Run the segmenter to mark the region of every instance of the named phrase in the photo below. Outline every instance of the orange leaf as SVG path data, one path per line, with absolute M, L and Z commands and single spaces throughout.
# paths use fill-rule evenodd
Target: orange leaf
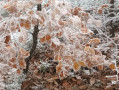
M 17 68 L 17 64 L 13 64 L 13 68 Z
M 10 7 L 12 5 L 8 4 L 5 4 L 7 5 L 4 5 L 5 10 L 6 9 Z
M 94 65 L 90 62 L 87 64 L 88 68 L 92 68 L 93 66 Z
M 114 64 L 110 64 L 109 68 L 110 66 L 110 69 L 115 69 L 116 68 Z
M 33 12 L 35 11 L 31 10 L 27 13 L 31 15 L 35 13 Z
M 24 25 L 24 20 L 21 20 L 20 25 L 22 28 Z
M 21 60 L 19 62 L 19 67 L 25 68 L 26 64 L 25 61 Z
M 95 54 L 95 50 L 89 46 L 85 46 L 84 51 L 88 53 Z
M 46 35 L 46 39 L 47 41 L 51 39 L 51 36 L 50 35 Z
M 103 12 L 102 8 L 101 10 L 100 8 L 98 11 L 99 14 L 102 14 Z
M 74 62 L 73 67 L 74 71 L 78 71 L 80 67 L 79 63 L 78 62 Z
M 5 39 L 4 43 L 8 44 L 11 38 L 10 36 L 6 36 Z
M 54 59 L 57 60 L 61 60 L 63 58 L 59 55 L 56 55 Z
M 60 73 L 62 65 L 60 61 L 59 63 L 56 67 L 57 74 L 58 73 Z
M 23 90 L 27 89 L 25 88 L 29 86 L 27 85 L 31 84 L 29 82 L 31 81 L 24 81 L 22 85 L 21 84 L 21 89 Z
M 45 9 L 47 7 L 49 7 L 49 4 L 44 4 Z
M 51 47 L 52 48 L 56 49 L 57 47 L 57 45 L 52 42 Z
M 95 50 L 93 48 L 89 48 L 89 52 L 92 54 L 95 54 Z
M 89 43 L 92 44 L 97 44 L 101 43 L 100 39 L 98 38 L 94 38 L 90 40 Z
M 14 58 L 10 59 L 10 62 L 15 63 L 16 59 L 17 58 Z
M 60 79 L 63 79 L 64 77 L 63 71 L 61 71 L 59 75 Z
M 26 29 L 30 29 L 31 26 L 29 21 L 27 21 L 29 20 L 25 21 L 24 26 Z
M 108 5 L 103 5 L 100 7 L 104 8 L 108 7 Z
M 45 35 L 44 37 L 40 38 L 40 42 L 43 43 L 47 40 L 45 40 Z
M 66 81 L 64 81 L 63 84 L 63 86 L 68 86 L 70 84 Z
M 21 19 L 20 22 L 20 26 L 26 28 L 26 29 L 30 29 L 31 25 L 29 20 L 25 20 Z
M 66 66 L 65 69 L 68 70 L 71 68 L 68 66 Z
M 56 34 L 58 35 L 56 36 L 60 37 L 64 34 L 61 32 L 60 32 Z
M 93 65 L 90 60 L 87 59 L 86 62 L 88 68 L 92 68 L 93 66 Z
M 74 15 L 78 15 L 78 14 L 81 9 L 77 7 L 75 7 L 75 8 L 71 10 L 71 13 Z
M 82 61 L 80 61 L 78 62 L 80 66 L 86 66 L 84 62 Z
M 21 73 L 20 69 L 17 69 L 17 74 L 20 75 Z
M 99 70 L 103 70 L 103 65 L 99 65 L 97 66 Z
M 17 12 L 16 3 L 11 3 L 13 4 L 8 4 L 3 7 L 8 10 L 10 13 L 14 13 Z
M 25 50 L 21 48 L 21 52 L 24 56 L 28 56 L 29 54 L 30 53 Z

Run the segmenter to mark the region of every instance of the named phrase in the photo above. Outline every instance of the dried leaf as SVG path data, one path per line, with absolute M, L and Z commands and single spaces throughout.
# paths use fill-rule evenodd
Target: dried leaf
M 109 65 L 110 69 L 115 69 L 116 68 L 114 64 L 111 64 Z
M 82 66 L 86 66 L 84 62 L 82 61 L 78 61 L 79 65 Z
M 78 62 L 74 62 L 73 65 L 73 69 L 74 71 L 78 71 L 80 68 L 80 66 Z
M 58 34 L 57 32 L 57 37 L 62 37 L 63 33 L 64 32 L 59 32 Z
M 102 8 L 98 10 L 98 13 L 100 14 L 104 13 L 103 12 Z
M 13 64 L 13 68 L 17 68 L 17 64 Z
M 99 65 L 97 66 L 99 70 L 103 70 L 103 65 Z
M 4 43 L 8 44 L 11 39 L 11 37 L 9 35 L 5 37 L 5 39 Z
M 40 42 L 43 43 L 46 41 L 45 36 L 41 38 L 40 37 Z
M 26 64 L 25 61 L 21 60 L 19 62 L 19 67 L 24 68 L 25 68 Z
M 20 69 L 17 69 L 17 74 L 20 75 L 21 73 Z
M 89 52 L 92 54 L 95 54 L 95 50 L 93 48 L 89 48 Z
M 60 61 L 59 63 L 56 67 L 57 74 L 58 73 L 62 72 L 61 71 L 62 63 Z
M 15 63 L 16 62 L 16 58 L 12 58 L 11 60 L 10 58 L 10 62 Z
M 30 29 L 31 25 L 30 26 L 30 21 L 26 20 L 28 21 L 25 21 L 24 26 L 26 29 Z
M 49 35 L 47 35 L 45 36 L 47 41 L 51 39 L 51 36 Z
M 100 39 L 98 38 L 94 38 L 90 40 L 89 43 L 92 44 L 97 44 L 101 43 Z
M 4 7 L 6 9 L 10 7 L 12 5 L 8 4 L 5 4 Z
M 63 86 L 68 86 L 70 84 L 66 81 L 64 81 L 63 84 Z
M 59 78 L 62 79 L 64 78 L 64 75 L 62 70 L 59 75 Z
M 58 60 L 62 60 L 62 59 L 61 55 L 55 55 L 55 58 L 53 59 L 60 61 Z
M 102 5 L 101 8 L 103 8 L 110 7 L 108 5 Z
M 29 52 L 28 52 L 22 48 L 21 47 L 21 52 L 24 56 L 28 56 L 29 54 Z

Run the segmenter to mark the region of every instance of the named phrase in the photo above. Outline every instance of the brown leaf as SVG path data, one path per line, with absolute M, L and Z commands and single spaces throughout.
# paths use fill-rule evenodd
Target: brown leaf
M 11 39 L 11 37 L 9 35 L 5 37 L 5 39 L 4 43 L 8 44 Z
M 74 62 L 73 65 L 73 69 L 74 71 L 78 71 L 80 68 L 80 66 L 78 62 Z

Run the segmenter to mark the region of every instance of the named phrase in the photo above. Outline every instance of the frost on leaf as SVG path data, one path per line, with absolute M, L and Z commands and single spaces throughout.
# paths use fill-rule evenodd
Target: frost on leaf
M 4 43 L 8 44 L 11 39 L 11 37 L 10 36 L 6 36 L 5 39 Z
M 5 5 L 4 4 L 4 8 L 10 13 L 16 13 L 17 11 L 16 3 L 9 4 L 9 3 Z
M 58 61 L 61 60 L 62 60 L 62 59 L 61 55 L 55 55 L 54 59 Z
M 60 43 L 59 39 L 55 37 L 56 38 L 53 38 L 51 39 L 54 44 L 56 45 L 60 45 Z
M 24 60 L 19 60 L 19 67 L 21 68 L 25 68 L 26 66 L 26 64 Z
M 51 36 L 47 34 L 47 35 L 44 36 L 40 38 L 40 42 L 42 43 L 45 43 L 51 39 Z
M 29 52 L 21 48 L 21 52 L 24 56 L 28 56 L 29 54 Z
M 98 8 L 98 13 L 101 14 L 103 13 L 103 11 L 101 7 L 99 10 Z
M 99 38 L 94 38 L 90 40 L 89 43 L 92 44 L 100 44 L 101 42 Z
M 8 61 L 12 62 L 10 63 L 15 63 L 16 62 L 16 58 L 14 57 Z
M 97 67 L 100 71 L 101 69 L 102 71 L 104 66 L 103 65 L 98 65 Z
M 113 69 L 117 68 L 115 66 L 115 64 L 111 64 L 110 63 L 109 68 L 113 70 Z
M 89 46 L 85 46 L 84 51 L 91 54 L 95 54 L 95 50 Z
M 82 61 L 77 62 L 80 64 L 78 65 L 85 67 L 86 66 L 84 62 Z
M 23 27 L 28 30 L 30 29 L 31 25 L 29 20 L 25 20 L 21 19 L 20 22 L 20 26 Z
M 80 68 L 80 66 L 78 62 L 74 62 L 73 65 L 73 67 L 74 71 L 78 71 Z
M 56 67 L 57 74 L 58 73 L 60 73 L 62 69 L 62 63 L 60 61 L 59 63 Z

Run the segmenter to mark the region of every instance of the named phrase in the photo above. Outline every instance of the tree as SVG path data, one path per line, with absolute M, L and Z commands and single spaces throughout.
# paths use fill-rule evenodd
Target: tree
M 41 45 L 47 44 L 49 47 L 53 52 L 53 58 L 52 62 L 57 62 L 58 64 L 56 67 L 56 71 L 60 79 L 62 79 L 70 75 L 70 71 L 72 68 L 74 72 L 76 72 L 82 67 L 86 67 L 91 68 L 95 66 L 100 68 L 98 69 L 102 69 L 103 65 L 110 65 L 111 70 L 116 68 L 115 64 L 112 63 L 104 59 L 107 58 L 102 53 L 100 47 L 97 45 L 101 44 L 101 40 L 98 38 L 94 38 L 93 35 L 93 31 L 87 27 L 87 23 L 88 19 L 92 16 L 90 14 L 84 11 L 79 7 L 74 7 L 72 8 L 70 4 L 67 2 L 61 1 L 55 0 L 57 1 L 48 1 L 46 4 L 42 5 L 42 0 L 32 0 L 34 1 L 26 0 L 7 0 L 2 2 L 2 7 L 0 8 L 5 10 L 9 13 L 9 17 L 0 17 L 0 38 L 1 36 L 0 43 L 0 54 L 1 52 L 0 60 L 1 60 L 0 64 L 4 70 L 5 71 L 0 71 L 1 79 L 2 80 L 1 88 L 4 87 L 2 82 L 4 81 L 3 78 L 7 80 L 7 76 L 12 77 L 18 76 L 18 77 L 23 74 L 23 70 L 25 74 L 28 73 L 29 69 L 30 60 L 33 58 L 34 52 L 37 46 L 39 45 L 38 42 L 39 40 Z M 33 43 L 30 52 L 29 52 L 22 48 L 22 45 L 27 42 L 28 38 L 28 33 L 32 33 Z M 19 36 L 15 37 L 14 37 L 15 32 Z M 34 7 L 38 6 L 36 11 L 35 12 Z

